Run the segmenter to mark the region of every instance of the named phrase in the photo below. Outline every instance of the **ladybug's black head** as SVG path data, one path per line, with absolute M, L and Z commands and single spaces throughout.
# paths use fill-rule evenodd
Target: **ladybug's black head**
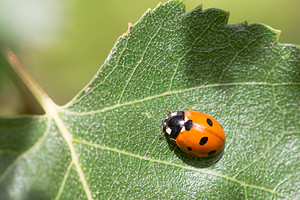
M 171 140 L 176 140 L 176 138 L 184 125 L 184 111 L 179 111 L 177 112 L 169 114 L 171 115 L 166 116 L 166 118 L 162 121 L 163 131 L 168 135 Z

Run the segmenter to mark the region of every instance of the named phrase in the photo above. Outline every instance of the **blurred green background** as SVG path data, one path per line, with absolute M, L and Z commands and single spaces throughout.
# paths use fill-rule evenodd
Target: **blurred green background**
M 17 55 L 27 69 L 42 87 L 57 104 L 62 105 L 71 100 L 93 77 L 106 58 L 118 37 L 127 30 L 127 22 L 134 24 L 148 8 L 154 9 L 158 3 L 167 1 L 151 0 L 92 0 L 88 1 L 78 0 L 0 0 L 0 46 L 10 47 Z M 247 20 L 250 23 L 263 23 L 282 31 L 279 42 L 300 44 L 300 29 L 299 25 L 300 15 L 300 0 L 184 0 L 188 12 L 202 3 L 204 9 L 213 7 L 222 9 L 230 12 L 229 24 L 239 23 Z M 39 113 L 36 104 L 8 67 L 6 63 L 1 56 L 0 61 L 0 114 L 33 113 Z

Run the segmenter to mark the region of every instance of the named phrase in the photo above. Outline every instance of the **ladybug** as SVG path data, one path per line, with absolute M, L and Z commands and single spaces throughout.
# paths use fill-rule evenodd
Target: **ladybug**
M 191 110 L 183 111 L 179 111 L 172 113 L 168 110 L 168 114 L 162 122 L 163 130 L 164 134 L 171 140 L 176 141 L 178 147 L 187 153 L 193 156 L 200 157 L 208 157 L 215 156 L 223 150 L 225 143 L 225 134 L 223 129 L 217 120 L 206 114 L 198 111 Z

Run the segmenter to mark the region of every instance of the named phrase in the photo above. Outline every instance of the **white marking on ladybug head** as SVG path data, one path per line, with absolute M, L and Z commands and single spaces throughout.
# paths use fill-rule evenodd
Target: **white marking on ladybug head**
M 185 122 L 183 120 L 179 120 L 181 121 L 179 122 L 181 126 L 185 126 L 184 125 Z
M 185 127 L 186 126 L 183 126 L 180 132 L 182 132 L 186 130 Z
M 170 128 L 167 128 L 166 131 L 166 133 L 170 135 L 172 131 Z
M 170 114 L 172 115 L 170 116 L 175 116 L 179 113 L 175 112 Z
M 185 124 L 188 120 L 188 118 L 186 116 L 184 119 Z

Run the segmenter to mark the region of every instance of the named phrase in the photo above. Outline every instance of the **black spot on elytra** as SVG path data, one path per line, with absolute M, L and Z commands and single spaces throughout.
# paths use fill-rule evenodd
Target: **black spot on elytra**
M 208 154 L 209 156 L 215 154 L 216 152 L 216 150 L 212 150 L 214 151 L 210 151 Z
M 187 147 L 188 152 L 189 151 L 192 151 L 192 148 L 191 147 Z
M 193 121 L 192 120 L 188 120 L 184 125 L 186 130 L 189 131 L 193 126 Z
M 208 139 L 208 137 L 205 137 L 201 138 L 201 139 L 199 143 L 201 145 L 203 145 L 207 143 Z
M 210 120 L 212 119 L 207 118 L 207 122 L 209 126 L 212 126 L 213 124 L 214 123 Z

